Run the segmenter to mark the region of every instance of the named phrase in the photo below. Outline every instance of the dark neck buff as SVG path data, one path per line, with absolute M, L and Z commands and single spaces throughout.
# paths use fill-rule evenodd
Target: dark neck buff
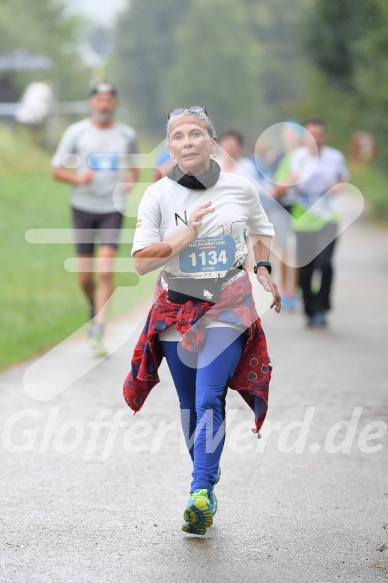
M 195 190 L 204 190 L 213 187 L 218 181 L 220 173 L 220 167 L 214 160 L 210 160 L 210 167 L 208 171 L 202 175 L 198 176 L 189 175 L 182 172 L 177 163 L 167 174 L 168 178 L 187 188 Z

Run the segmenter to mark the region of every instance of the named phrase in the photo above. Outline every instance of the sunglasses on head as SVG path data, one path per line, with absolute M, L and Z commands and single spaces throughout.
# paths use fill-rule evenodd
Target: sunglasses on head
M 203 112 L 208 116 L 207 109 L 203 106 L 193 105 L 195 106 L 185 107 L 176 107 L 168 111 L 168 119 L 169 119 L 173 116 L 182 114 L 186 111 L 188 111 L 192 113 L 196 113 Z

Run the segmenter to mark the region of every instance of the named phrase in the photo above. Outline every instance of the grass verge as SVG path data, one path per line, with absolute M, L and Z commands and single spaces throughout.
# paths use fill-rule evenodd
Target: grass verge
M 64 263 L 67 258 L 74 257 L 73 244 L 31 244 L 26 241 L 25 232 L 31 229 L 69 229 L 71 224 L 68 200 L 69 186 L 53 181 L 50 176 L 50 162 L 48 154 L 39 150 L 23 135 L 0 128 L 0 162 L 1 200 L 0 259 L 1 270 L 0 287 L 0 370 L 53 346 L 81 327 L 88 319 L 87 304 L 78 285 L 76 274 L 64 270 Z M 122 244 L 118 257 L 128 258 L 129 273 L 115 273 L 116 286 L 130 287 L 130 305 L 113 302 L 110 319 L 116 318 L 128 311 L 135 309 L 138 302 L 151 294 L 155 280 L 155 273 L 143 278 L 140 286 L 130 258 L 130 244 Z M 131 216 L 125 218 L 124 229 L 132 229 L 135 225 L 137 205 L 146 186 L 140 183 L 129 197 L 129 212 Z

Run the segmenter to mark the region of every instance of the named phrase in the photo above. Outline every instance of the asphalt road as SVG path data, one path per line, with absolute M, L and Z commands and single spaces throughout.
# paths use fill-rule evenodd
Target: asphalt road
M 83 333 L 76 334 L 53 351 L 10 369 L 0 377 L 1 451 L 0 580 L 12 583 L 95 583 L 198 582 L 329 583 L 337 581 L 372 583 L 388 579 L 388 557 L 376 552 L 375 545 L 383 539 L 383 522 L 388 522 L 387 351 L 388 233 L 373 228 L 361 217 L 342 234 L 337 248 L 334 305 L 328 330 L 306 330 L 301 313 L 278 315 L 262 308 L 268 304 L 268 296 L 257 295 L 274 368 L 269 410 L 261 441 L 250 433 L 254 418 L 238 395 L 228 392 L 228 436 L 222 460 L 222 478 L 217 487 L 219 508 L 214 525 L 203 538 L 181 533 L 181 517 L 189 493 L 190 465 L 179 430 L 177 400 L 165 365 L 161 370 L 161 383 L 154 389 L 142 411 L 134 417 L 122 399 L 121 389 L 147 302 L 123 321 L 110 325 L 108 343 L 113 355 L 98 363 L 87 354 Z

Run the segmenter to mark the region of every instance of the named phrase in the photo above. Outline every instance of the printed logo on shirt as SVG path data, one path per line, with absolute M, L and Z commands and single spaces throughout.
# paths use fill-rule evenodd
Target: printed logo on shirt
M 177 227 L 178 225 L 178 219 L 186 225 L 188 225 L 187 212 L 185 209 L 184 214 L 184 218 L 182 218 L 179 214 L 175 212 L 175 223 Z
M 141 227 L 142 219 L 143 218 L 139 218 L 138 220 L 137 218 L 136 229 L 137 229 Z
M 233 221 L 230 223 L 220 224 L 218 225 L 204 235 L 208 237 L 211 236 L 224 236 L 228 235 L 233 236 L 239 236 L 239 232 L 241 229 L 241 224 L 244 228 L 245 222 L 246 221 L 241 220 L 237 221 Z M 238 224 L 237 232 L 233 227 Z

